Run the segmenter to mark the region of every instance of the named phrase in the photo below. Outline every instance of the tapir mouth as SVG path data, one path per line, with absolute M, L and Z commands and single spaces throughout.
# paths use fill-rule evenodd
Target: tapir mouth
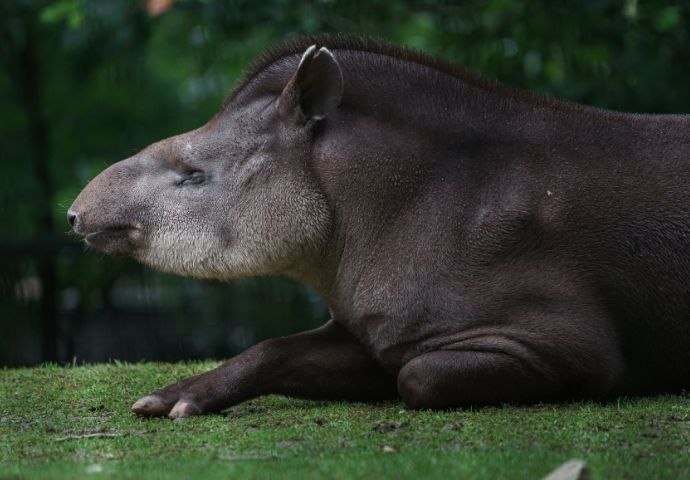
M 130 253 L 140 245 L 143 236 L 140 228 L 126 224 L 115 224 L 96 228 L 92 232 L 84 233 L 84 239 L 87 245 L 108 254 L 115 255 L 126 255 Z
M 135 228 L 131 226 L 124 224 L 116 224 L 118 225 L 107 226 L 96 229 L 96 231 L 84 234 L 85 239 L 88 244 L 92 240 L 106 236 L 110 236 L 112 237 L 127 234 L 131 230 Z

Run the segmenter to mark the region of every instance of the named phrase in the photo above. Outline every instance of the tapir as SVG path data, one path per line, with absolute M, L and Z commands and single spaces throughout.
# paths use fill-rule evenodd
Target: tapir
M 315 330 L 261 342 L 213 370 L 169 385 L 139 399 L 131 408 L 136 414 L 178 417 L 215 412 L 263 394 L 281 394 L 300 398 L 368 401 L 401 398 L 409 408 L 440 409 L 502 404 L 522 404 L 678 392 L 690 387 L 690 116 L 631 114 L 590 107 L 513 89 L 422 53 L 363 38 L 320 36 L 286 42 L 263 55 L 234 89 L 218 113 L 201 128 L 157 142 L 129 158 L 109 166 L 85 187 L 68 211 L 68 221 L 88 245 L 107 254 L 128 256 L 153 268 L 197 278 L 228 280 L 250 276 L 285 275 L 312 286 L 328 305 L 331 319 Z

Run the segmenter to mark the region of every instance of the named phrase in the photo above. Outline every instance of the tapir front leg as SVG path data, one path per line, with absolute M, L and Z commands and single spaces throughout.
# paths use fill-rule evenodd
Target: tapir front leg
M 375 400 L 397 398 L 396 379 L 384 371 L 360 346 L 351 334 L 333 320 L 318 329 L 286 337 L 267 340 L 252 347 L 213 370 L 181 381 L 157 391 L 137 401 L 131 408 L 135 413 L 148 416 L 161 415 L 179 417 L 220 411 L 228 407 L 258 396 L 272 393 L 312 399 Z

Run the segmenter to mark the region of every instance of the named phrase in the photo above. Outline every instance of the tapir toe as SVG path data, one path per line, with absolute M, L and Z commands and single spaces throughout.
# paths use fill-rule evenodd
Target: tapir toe
M 132 405 L 131 410 L 138 415 L 150 416 L 165 415 L 170 411 L 170 406 L 163 401 L 163 399 L 156 395 L 149 395 L 138 400 Z
M 187 400 L 179 400 L 175 405 L 169 413 L 168 416 L 172 418 L 181 418 L 202 413 L 200 408 L 196 404 L 191 401 Z

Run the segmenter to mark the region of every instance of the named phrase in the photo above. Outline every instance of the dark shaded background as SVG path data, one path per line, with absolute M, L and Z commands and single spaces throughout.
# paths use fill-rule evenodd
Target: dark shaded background
M 285 279 L 253 279 L 225 284 L 188 280 L 154 272 L 128 260 L 110 258 L 88 251 L 66 232 L 65 211 L 81 188 L 106 165 L 129 156 L 152 142 L 202 125 L 215 113 L 227 92 L 256 55 L 274 43 L 300 35 L 327 32 L 363 33 L 427 51 L 512 85 L 601 107 L 640 112 L 690 112 L 690 6 L 688 2 L 587 0 L 574 2 L 495 0 L 456 2 L 379 0 L 263 1 L 161 0 L 137 1 L 95 0 L 8 0 L 0 3 L 0 167 L 0 365 L 30 365 L 45 361 L 166 360 L 228 356 L 263 338 L 292 333 L 324 322 L 327 311 L 313 291 Z

